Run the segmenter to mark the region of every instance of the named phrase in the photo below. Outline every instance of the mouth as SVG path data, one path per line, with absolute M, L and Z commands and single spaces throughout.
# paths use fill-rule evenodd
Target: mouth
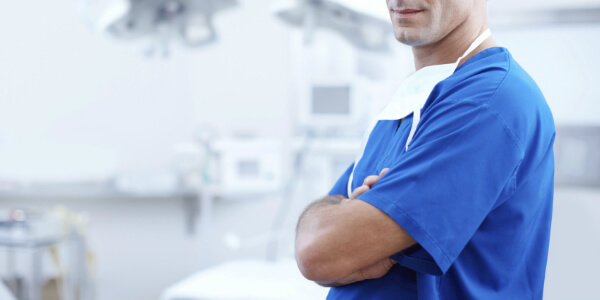
M 423 10 L 415 9 L 391 9 L 392 15 L 398 18 L 408 18 L 417 15 L 422 12 L 423 12 Z

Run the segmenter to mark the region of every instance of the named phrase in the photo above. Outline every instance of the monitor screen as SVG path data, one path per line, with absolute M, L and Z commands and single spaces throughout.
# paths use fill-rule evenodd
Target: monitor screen
M 259 176 L 259 162 L 256 160 L 242 160 L 238 162 L 238 173 L 240 177 L 245 178 L 255 178 Z
M 347 86 L 313 86 L 312 91 L 312 102 L 311 113 L 317 115 L 321 114 L 326 115 L 350 115 L 350 87 L 346 85 Z

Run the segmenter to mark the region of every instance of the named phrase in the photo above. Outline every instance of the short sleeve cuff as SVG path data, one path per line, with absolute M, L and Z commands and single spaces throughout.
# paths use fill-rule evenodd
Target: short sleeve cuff
M 413 219 L 400 207 L 393 203 L 378 196 L 374 191 L 369 191 L 361 195 L 359 200 L 361 200 L 372 205 L 388 215 L 390 217 L 409 234 L 428 255 L 418 255 L 419 251 L 413 251 L 417 248 L 412 247 L 390 257 L 401 265 L 419 272 L 430 274 L 436 276 L 441 276 L 447 271 L 452 263 L 452 261 L 438 245 L 430 234 L 424 230 L 422 226 Z

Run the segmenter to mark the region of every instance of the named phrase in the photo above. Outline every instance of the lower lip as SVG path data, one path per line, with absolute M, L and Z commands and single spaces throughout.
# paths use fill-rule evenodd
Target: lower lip
M 416 15 L 422 12 L 423 11 L 414 11 L 403 13 L 399 11 L 393 11 L 393 15 L 398 18 L 408 18 Z

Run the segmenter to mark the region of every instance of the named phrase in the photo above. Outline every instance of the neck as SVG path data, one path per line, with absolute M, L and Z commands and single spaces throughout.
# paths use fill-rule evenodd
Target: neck
M 489 27 L 485 19 L 475 17 L 479 14 L 472 14 L 473 17 L 470 18 L 457 27 L 441 40 L 435 43 L 421 46 L 416 46 L 412 47 L 416 71 L 424 67 L 434 65 L 455 63 L 468 49 L 475 39 Z M 459 66 L 473 56 L 482 51 L 488 48 L 498 46 L 492 38 L 489 38 L 480 45 L 459 62 Z

